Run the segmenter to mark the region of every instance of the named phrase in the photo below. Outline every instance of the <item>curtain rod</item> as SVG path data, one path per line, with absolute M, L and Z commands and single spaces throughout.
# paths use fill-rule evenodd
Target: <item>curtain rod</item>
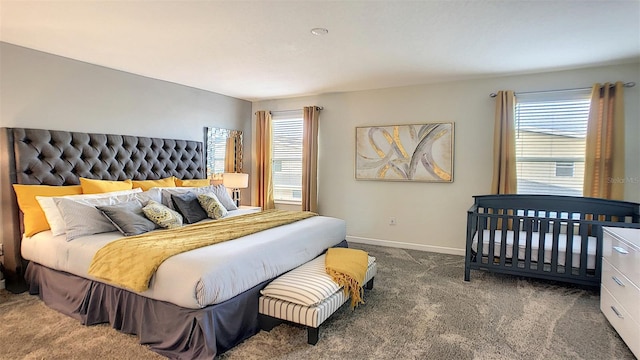
M 289 109 L 287 110 L 283 110 L 269 111 L 270 114 L 276 113 L 295 112 L 299 112 L 304 110 L 302 109 Z M 319 111 L 323 110 L 324 108 L 321 106 L 315 106 L 315 108 Z M 257 113 L 257 112 L 253 114 L 256 115 Z
M 585 90 L 589 90 L 593 88 L 591 87 L 585 87 L 581 88 L 560 89 L 552 90 L 536 91 L 522 92 L 518 92 L 514 94 L 529 94 L 546 93 L 555 92 L 572 91 Z M 623 84 L 623 86 L 628 88 L 633 87 L 637 84 L 634 82 L 628 82 Z M 496 93 L 492 93 L 489 96 L 494 99 L 497 95 Z M 613 84 L 609 86 L 613 87 L 615 85 Z

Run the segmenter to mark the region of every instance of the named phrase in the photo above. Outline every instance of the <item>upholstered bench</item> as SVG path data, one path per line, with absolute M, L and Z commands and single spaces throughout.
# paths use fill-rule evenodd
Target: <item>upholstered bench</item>
M 308 343 L 315 346 L 319 337 L 319 326 L 349 299 L 348 295 L 345 295 L 343 289 L 337 285 L 325 271 L 325 254 L 317 258 L 276 278 L 261 291 L 262 295 L 259 299 L 259 321 L 261 329 L 269 331 L 274 327 L 285 321 L 306 326 L 308 333 Z M 377 269 L 374 257 L 369 256 L 364 288 L 369 290 L 373 288 L 373 282 Z

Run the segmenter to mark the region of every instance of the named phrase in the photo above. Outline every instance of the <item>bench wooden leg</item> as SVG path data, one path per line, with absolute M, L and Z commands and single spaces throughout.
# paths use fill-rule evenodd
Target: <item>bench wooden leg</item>
M 373 289 L 374 279 L 374 277 L 372 278 L 365 284 L 364 288 L 368 290 L 369 290 Z
M 315 328 L 313 327 L 309 327 L 307 328 L 308 332 L 308 344 L 312 345 L 316 345 L 318 341 L 319 337 L 319 327 Z
M 283 322 L 281 319 L 279 319 L 266 315 L 262 314 L 259 314 L 259 325 L 261 329 L 266 331 L 270 331 L 275 327 Z

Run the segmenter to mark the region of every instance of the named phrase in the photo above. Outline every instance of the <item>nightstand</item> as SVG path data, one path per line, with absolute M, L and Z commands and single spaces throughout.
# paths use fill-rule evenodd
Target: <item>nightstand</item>
M 604 227 L 601 296 L 601 310 L 608 320 L 636 357 L 640 357 L 640 305 L 640 257 L 640 229 Z

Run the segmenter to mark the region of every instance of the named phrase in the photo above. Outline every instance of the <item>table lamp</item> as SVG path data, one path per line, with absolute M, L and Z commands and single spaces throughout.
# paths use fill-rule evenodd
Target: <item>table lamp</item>
M 240 206 L 240 189 L 248 187 L 248 174 L 242 173 L 223 173 L 223 185 L 227 188 L 232 190 L 232 198 L 235 202 L 236 206 Z

